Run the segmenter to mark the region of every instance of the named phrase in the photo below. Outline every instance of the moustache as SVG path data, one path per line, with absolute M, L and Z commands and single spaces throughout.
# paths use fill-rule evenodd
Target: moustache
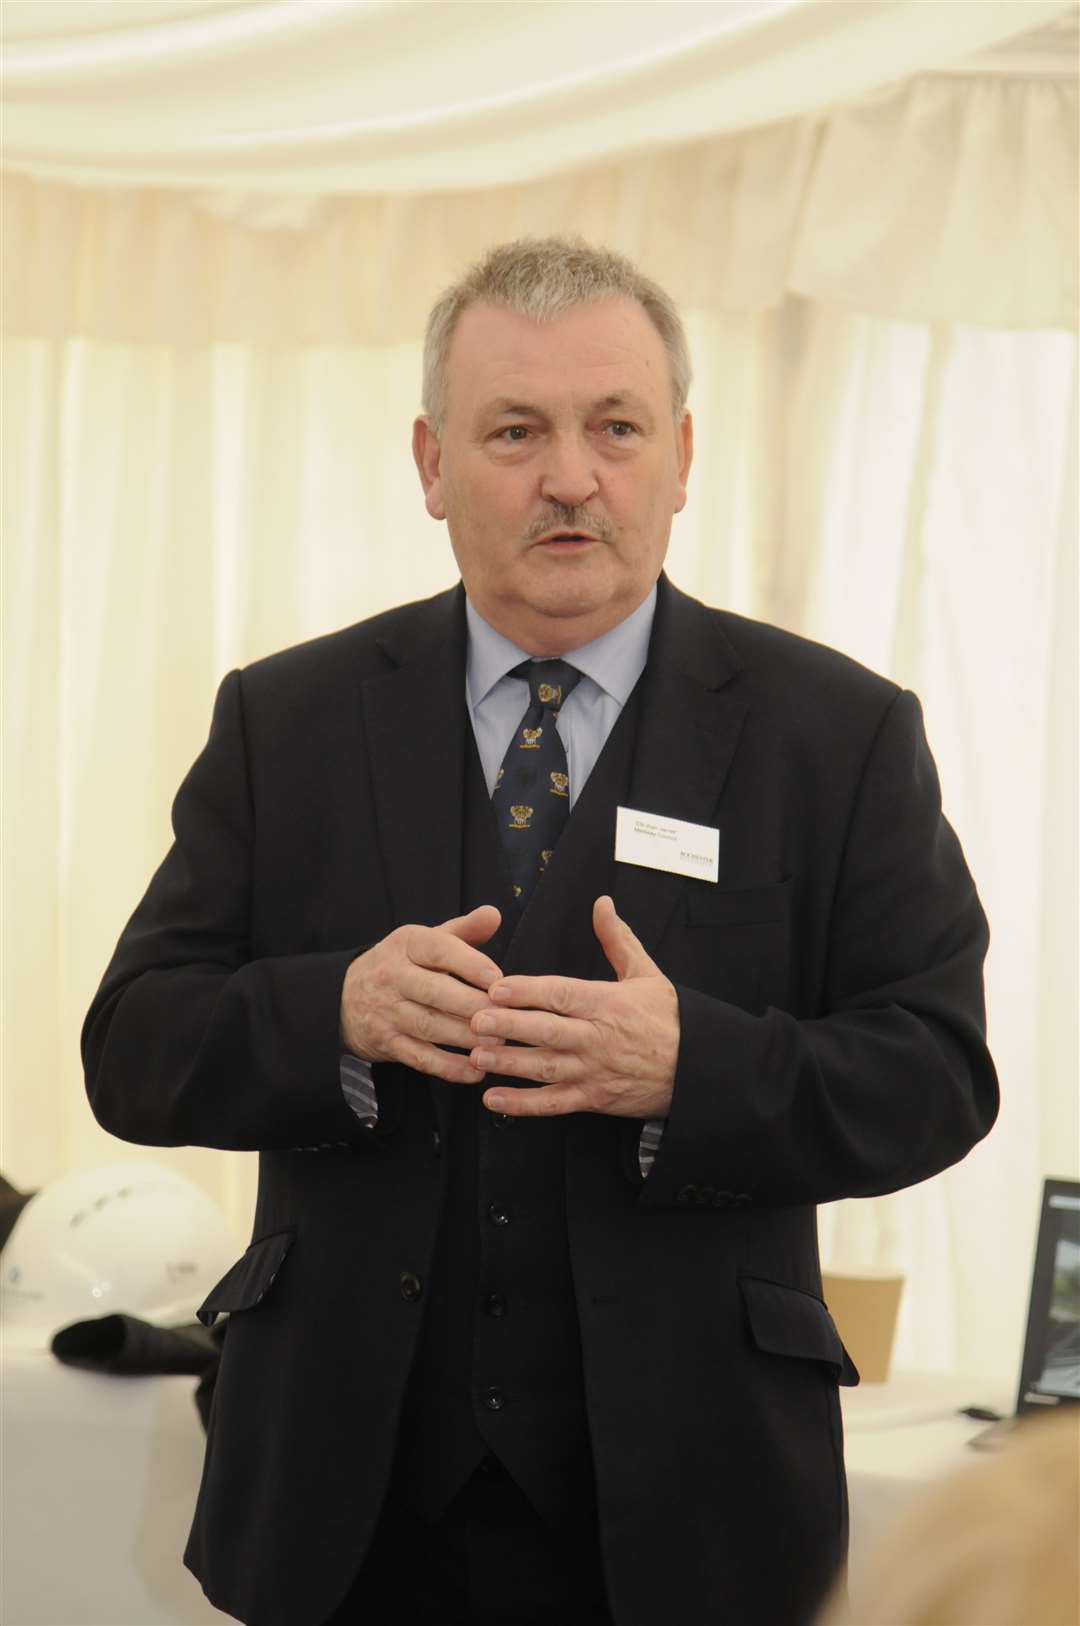
M 602 542 L 611 542 L 614 538 L 615 532 L 613 526 L 606 516 L 593 512 L 582 506 L 569 506 L 555 503 L 550 505 L 550 510 L 530 524 L 524 536 L 525 543 L 537 541 L 557 529 L 561 530 L 583 532 Z

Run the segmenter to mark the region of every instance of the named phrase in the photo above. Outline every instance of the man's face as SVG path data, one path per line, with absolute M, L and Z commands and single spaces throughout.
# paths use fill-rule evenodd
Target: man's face
M 692 450 L 690 414 L 673 421 L 667 352 L 653 324 L 637 301 L 621 297 L 578 308 L 542 325 L 505 308 L 484 304 L 469 307 L 459 321 L 449 352 L 447 415 L 440 438 L 421 417 L 414 427 L 414 452 L 431 516 L 446 521 L 465 588 L 483 618 L 532 655 L 559 655 L 583 645 L 626 618 L 646 597 L 663 566 L 673 514 L 683 508 Z

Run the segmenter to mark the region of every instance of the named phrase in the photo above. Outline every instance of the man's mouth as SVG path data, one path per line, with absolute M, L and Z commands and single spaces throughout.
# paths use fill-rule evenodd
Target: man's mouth
M 547 534 L 539 539 L 539 545 L 567 549 L 591 544 L 599 540 L 590 533 L 582 531 L 566 530 L 560 530 Z

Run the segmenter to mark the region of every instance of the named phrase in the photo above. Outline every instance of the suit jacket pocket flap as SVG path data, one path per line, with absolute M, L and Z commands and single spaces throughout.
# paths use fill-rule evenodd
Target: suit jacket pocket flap
M 262 1300 L 272 1284 L 293 1243 L 295 1233 L 291 1229 L 267 1235 L 253 1242 L 213 1289 L 196 1313 L 199 1321 L 206 1326 L 212 1326 L 220 1313 L 251 1309 Z
M 833 1369 L 840 1385 L 853 1386 L 859 1382 L 859 1374 L 843 1345 L 834 1322 L 824 1302 L 811 1294 L 790 1286 L 744 1275 L 740 1283 L 753 1339 L 759 1349 L 768 1353 L 821 1361 Z
M 780 882 L 729 890 L 699 881 L 692 882 L 686 893 L 686 918 L 691 925 L 712 926 L 735 926 L 786 920 L 790 907 L 791 881 L 787 879 Z

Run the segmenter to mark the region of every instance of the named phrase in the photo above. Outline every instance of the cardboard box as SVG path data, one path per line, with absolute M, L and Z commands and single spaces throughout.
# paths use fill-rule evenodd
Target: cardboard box
M 898 1313 L 904 1279 L 902 1275 L 882 1271 L 853 1274 L 825 1274 L 823 1278 L 823 1296 L 837 1326 L 843 1343 L 865 1382 L 885 1382 L 889 1374 Z

